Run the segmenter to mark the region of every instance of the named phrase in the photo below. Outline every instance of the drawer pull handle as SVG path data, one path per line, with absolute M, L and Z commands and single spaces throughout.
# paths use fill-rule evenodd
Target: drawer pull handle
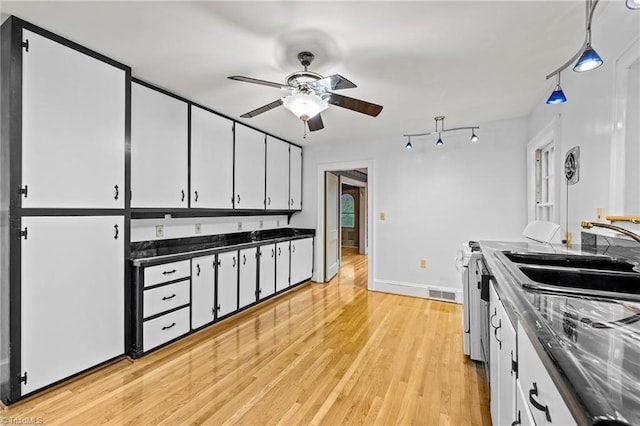
M 162 272 L 163 275 L 169 275 L 177 272 L 177 270 L 176 269 L 172 269 L 174 270 L 166 271 Z
M 161 299 L 164 301 L 166 301 L 174 298 L 175 296 L 176 298 L 176 294 L 172 294 L 171 296 L 166 296 Z
M 538 392 L 537 385 L 534 381 L 533 386 L 533 388 L 529 390 L 529 400 L 534 407 L 539 410 L 544 412 L 546 417 L 547 422 L 552 422 L 551 417 L 549 412 L 549 408 L 546 404 L 544 406 L 537 401 L 532 397 L 537 396 L 538 396 Z
M 166 330 L 170 329 L 176 325 L 176 324 L 174 321 L 171 325 L 162 327 L 163 332 L 165 330 Z

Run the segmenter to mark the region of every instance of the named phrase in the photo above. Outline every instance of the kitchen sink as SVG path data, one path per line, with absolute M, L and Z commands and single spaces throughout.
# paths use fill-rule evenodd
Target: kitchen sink
M 519 270 L 534 283 L 524 283 L 525 287 L 539 287 L 538 283 L 549 285 L 556 287 L 573 289 L 594 291 L 619 294 L 619 293 L 640 295 L 640 273 L 634 272 L 619 272 L 609 271 L 562 268 L 546 268 L 526 266 L 519 266 Z
M 542 265 L 551 266 L 616 271 L 631 272 L 635 271 L 635 264 L 623 259 L 605 256 L 572 254 L 552 253 L 539 253 L 535 252 L 531 253 L 507 251 L 503 251 L 504 255 L 511 261 L 515 263 L 522 264 Z

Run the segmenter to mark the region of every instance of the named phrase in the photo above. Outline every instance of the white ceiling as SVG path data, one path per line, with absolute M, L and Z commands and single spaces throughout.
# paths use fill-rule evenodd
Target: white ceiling
M 447 128 L 525 116 L 550 93 L 554 83 L 544 77 L 573 55 L 584 39 L 584 1 L 451 1 L 336 1 L 228 1 L 112 1 L 57 2 L 1 1 L 2 20 L 12 14 L 79 43 L 131 66 L 133 75 L 236 119 L 242 114 L 287 94 L 279 89 L 227 80 L 226 76 L 239 75 L 283 83 L 285 76 L 301 68 L 296 58 L 298 51 L 309 50 L 317 55 L 310 69 L 323 75 L 339 73 L 359 86 L 339 93 L 383 105 L 383 112 L 375 118 L 333 106 L 323 113 L 325 129 L 312 133 L 303 140 L 303 124 L 283 107 L 243 121 L 269 133 L 303 145 L 356 140 L 402 140 L 402 134 L 434 130 L 433 116 L 445 115 Z

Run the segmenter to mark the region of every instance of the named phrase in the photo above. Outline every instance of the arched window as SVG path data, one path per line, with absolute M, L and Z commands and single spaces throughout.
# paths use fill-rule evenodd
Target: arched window
M 352 195 L 346 193 L 341 196 L 341 226 L 348 228 L 354 228 L 355 218 L 355 201 Z

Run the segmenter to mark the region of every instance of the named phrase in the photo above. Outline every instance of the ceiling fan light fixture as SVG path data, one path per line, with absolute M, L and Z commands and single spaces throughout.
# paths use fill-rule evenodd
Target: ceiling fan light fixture
M 313 92 L 307 93 L 297 92 L 282 98 L 283 106 L 290 111 L 300 119 L 306 121 L 327 109 L 329 105 L 327 101 Z

